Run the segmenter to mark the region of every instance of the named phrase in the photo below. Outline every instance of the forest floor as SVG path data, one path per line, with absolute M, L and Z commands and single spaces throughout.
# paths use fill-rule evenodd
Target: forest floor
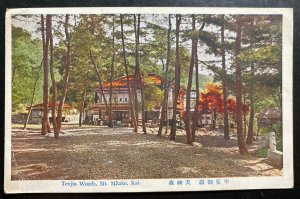
M 225 141 L 220 131 L 201 130 L 197 131 L 196 140 L 193 147 L 185 144 L 186 139 L 183 130 L 177 131 L 176 141 L 168 141 L 168 135 L 164 134 L 161 138 L 156 136 L 157 132 L 157 128 L 148 128 L 148 134 L 137 133 L 133 133 L 131 128 L 123 127 L 111 129 L 107 127 L 67 125 L 63 126 L 64 131 L 59 140 L 54 140 L 52 132 L 45 137 L 40 134 L 40 126 L 29 125 L 28 130 L 24 131 L 14 127 L 12 131 L 12 180 L 30 180 L 63 179 L 67 180 L 84 179 L 120 179 L 165 178 L 189 178 L 263 176 L 272 176 L 281 175 L 281 170 L 272 165 L 264 158 L 258 158 L 253 154 L 256 149 L 264 145 L 265 140 L 260 140 L 254 141 L 254 144 L 248 147 L 250 153 L 245 156 L 241 156 L 238 151 L 237 142 L 236 137 L 232 136 L 230 140 Z

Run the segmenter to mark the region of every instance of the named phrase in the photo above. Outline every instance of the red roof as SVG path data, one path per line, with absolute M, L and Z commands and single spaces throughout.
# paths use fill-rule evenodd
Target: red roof
M 112 86 L 115 87 L 127 87 L 127 77 L 125 76 L 122 77 L 112 81 Z M 147 79 L 151 81 L 157 85 L 160 85 L 162 81 L 164 81 L 165 80 L 161 77 L 157 75 L 153 74 L 148 74 L 148 78 Z M 103 83 L 103 87 L 105 88 L 109 88 L 110 86 L 110 81 L 107 81 Z M 133 81 L 134 80 L 134 76 L 133 75 L 129 75 L 129 81 Z M 142 82 L 144 82 L 143 76 L 142 78 Z
M 32 108 L 39 109 L 43 109 L 43 103 L 38 104 L 34 105 L 33 104 Z M 64 102 L 63 108 L 65 109 L 72 108 L 69 104 L 65 103 Z M 51 108 L 53 107 L 53 103 L 51 102 L 49 102 L 48 107 Z M 58 101 L 56 104 L 57 108 L 59 104 L 59 103 Z M 26 108 L 29 109 L 29 107 Z

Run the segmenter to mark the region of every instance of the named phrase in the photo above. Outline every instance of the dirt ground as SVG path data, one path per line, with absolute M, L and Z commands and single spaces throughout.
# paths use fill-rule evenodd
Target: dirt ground
M 123 127 L 111 129 L 111 128 L 96 126 L 89 126 L 79 127 L 75 125 L 64 126 L 64 131 L 59 140 L 53 140 L 53 133 L 45 137 L 40 135 L 40 128 L 31 128 L 25 131 L 14 128 L 12 132 L 12 180 L 30 180 L 63 179 L 67 180 L 84 179 L 110 179 L 167 178 L 194 178 L 217 177 L 272 176 L 281 175 L 281 170 L 269 164 L 267 160 L 263 158 L 258 158 L 254 156 L 253 152 L 263 144 L 264 140 L 256 141 L 252 146 L 248 146 L 250 154 L 245 156 L 239 156 L 236 137 L 232 137 L 230 141 L 225 141 L 219 131 L 198 130 L 196 141 L 193 146 L 186 145 L 184 132 L 180 129 L 175 142 L 168 140 L 168 135 L 164 135 L 161 138 L 156 136 L 157 128 L 148 128 L 148 134 L 133 133 L 131 128 Z

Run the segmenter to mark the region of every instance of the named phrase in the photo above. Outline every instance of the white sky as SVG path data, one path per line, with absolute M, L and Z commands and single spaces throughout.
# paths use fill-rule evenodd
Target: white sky
M 37 29 L 40 28 L 38 23 L 40 20 L 40 15 L 30 15 L 34 17 L 27 18 L 18 16 L 18 19 L 12 19 L 12 25 L 23 28 L 30 32 L 33 38 L 41 39 L 41 34 L 37 32 Z M 153 23 L 161 26 L 167 29 L 168 27 L 168 15 L 159 14 L 159 15 L 145 14 L 141 16 L 141 21 L 145 20 L 145 21 Z M 217 57 L 213 54 L 206 54 L 207 46 L 198 44 L 198 57 L 200 61 L 221 61 L 221 57 Z M 211 70 L 206 70 L 206 66 L 199 63 L 199 70 L 201 74 L 212 74 Z M 219 28 L 212 26 L 208 26 L 206 25 L 203 30 L 215 32 L 219 37 Z M 187 21 L 183 21 L 184 24 L 181 24 L 181 30 L 187 29 L 191 29 L 191 23 L 187 23 Z M 190 51 L 191 45 L 191 41 L 187 41 L 181 45 L 188 47 Z M 175 28 L 175 18 L 176 17 L 172 16 L 172 30 L 176 29 Z M 233 36 L 231 32 L 225 31 L 225 37 L 229 35 Z M 70 22 L 74 24 L 74 18 L 71 14 L 70 18 Z M 230 59 L 227 59 L 227 66 L 231 65 Z M 145 27 L 145 23 L 141 22 L 141 27 Z M 54 38 L 54 43 L 58 42 L 58 38 Z M 217 62 L 214 64 L 221 66 L 221 62 Z M 128 27 L 124 26 L 124 29 L 129 29 L 133 27 Z M 54 18 L 53 26 L 57 23 Z M 201 24 L 196 24 L 197 29 Z M 116 31 L 120 29 L 120 27 L 116 27 Z M 62 30 L 62 34 L 64 34 L 64 30 Z M 143 42 L 143 38 L 141 38 L 141 42 Z M 229 57 L 227 54 L 227 58 Z M 78 21 L 78 16 L 77 19 Z

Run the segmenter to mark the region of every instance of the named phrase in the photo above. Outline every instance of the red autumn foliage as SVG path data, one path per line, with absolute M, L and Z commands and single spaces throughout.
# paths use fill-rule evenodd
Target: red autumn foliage
M 215 110 L 216 112 L 223 113 L 224 109 L 223 100 L 223 92 L 222 87 L 220 84 L 216 84 L 211 82 L 209 82 L 205 84 L 205 89 L 204 91 L 200 93 L 200 110 L 207 111 L 211 111 Z M 229 113 L 230 112 L 235 112 L 236 110 L 236 102 L 233 98 L 228 98 L 227 103 Z M 244 113 L 249 111 L 249 109 L 248 105 L 243 104 L 243 105 L 242 109 Z

